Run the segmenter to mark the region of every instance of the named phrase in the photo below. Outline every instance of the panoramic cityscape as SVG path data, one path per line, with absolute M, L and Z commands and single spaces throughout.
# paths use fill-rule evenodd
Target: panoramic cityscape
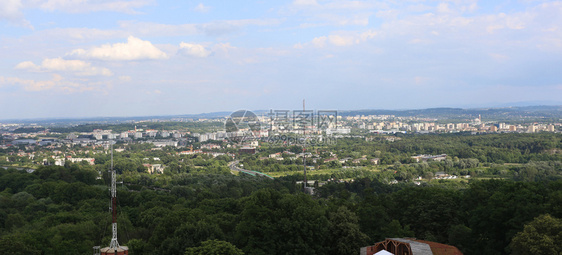
M 169 254 L 202 255 L 280 254 L 381 255 L 562 254 L 562 72 L 562 1 L 476 1 L 304 0 L 282 1 L 48 0 L 0 0 L 0 193 L 0 254 L 76 254 L 113 255 Z

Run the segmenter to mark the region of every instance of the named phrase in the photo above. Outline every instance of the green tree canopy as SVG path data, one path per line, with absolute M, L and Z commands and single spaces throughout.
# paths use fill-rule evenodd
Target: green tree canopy
M 209 240 L 202 242 L 201 246 L 188 248 L 187 247 L 185 255 L 243 255 L 244 253 L 234 245 L 230 243 L 225 241 L 213 240 Z
M 524 230 L 516 234 L 512 240 L 510 246 L 512 250 L 512 254 L 518 255 L 519 254 L 533 254 L 537 255 L 558 254 L 562 254 L 562 220 L 551 216 L 547 213 L 536 218 L 528 224 L 525 225 Z

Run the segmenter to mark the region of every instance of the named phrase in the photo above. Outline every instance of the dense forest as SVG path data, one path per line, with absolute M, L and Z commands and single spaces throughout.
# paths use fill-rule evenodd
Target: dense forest
M 508 180 L 490 180 L 472 181 L 467 188 L 461 189 L 438 185 L 417 186 L 410 184 L 389 185 L 365 178 L 348 183 L 330 183 L 318 188 L 315 196 L 307 195 L 289 178 L 280 178 L 273 180 L 226 174 L 196 174 L 180 173 L 165 185 L 147 185 L 143 179 L 157 180 L 158 176 L 143 175 L 127 178 L 137 189 L 129 189 L 127 185 L 118 185 L 120 244 L 129 246 L 132 254 L 197 254 L 207 246 L 215 244 L 245 254 L 357 254 L 360 247 L 375 243 L 387 237 L 412 237 L 455 245 L 467 254 L 503 254 L 518 253 L 512 249 L 526 241 L 524 227 L 541 215 L 557 222 L 562 216 L 562 181 L 520 182 Z M 107 211 L 109 196 L 105 180 L 96 178 L 97 172 L 75 165 L 71 167 L 48 166 L 40 168 L 32 173 L 13 169 L 0 170 L 0 238 L 0 249 L 4 254 L 89 254 L 93 246 L 108 244 L 110 236 L 110 215 Z M 515 235 L 524 236 L 515 240 Z

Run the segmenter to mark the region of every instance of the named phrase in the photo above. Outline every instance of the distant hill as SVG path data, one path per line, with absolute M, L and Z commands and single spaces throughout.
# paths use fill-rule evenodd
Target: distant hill
M 558 119 L 562 118 L 562 106 L 526 106 L 522 107 L 483 108 L 471 108 L 467 109 L 457 108 L 433 108 L 423 109 L 401 110 L 358 110 L 342 111 L 338 112 L 339 115 L 344 116 L 369 115 L 393 115 L 399 117 L 407 117 L 414 116 L 422 118 L 451 119 L 459 119 L 476 118 L 479 114 L 485 119 L 503 119 L 526 118 L 551 118 Z
M 481 115 L 483 119 L 505 120 L 526 119 L 550 119 L 557 120 L 562 119 L 562 105 L 556 106 L 528 106 L 506 107 L 480 108 L 438 108 L 416 109 L 394 110 L 376 109 L 346 110 L 338 111 L 338 115 L 343 116 L 372 115 L 393 115 L 397 117 L 409 117 L 413 116 L 421 118 L 460 120 L 473 119 Z M 175 115 L 149 116 L 117 117 L 66 118 L 7 120 L 1 122 L 24 123 L 35 123 L 39 125 L 48 126 L 73 125 L 90 123 L 105 124 L 110 124 L 127 123 L 154 119 L 161 120 L 184 119 L 208 119 L 223 118 L 228 116 L 233 112 L 227 111 L 217 112 L 195 114 Z M 266 115 L 270 110 L 252 110 L 259 115 Z

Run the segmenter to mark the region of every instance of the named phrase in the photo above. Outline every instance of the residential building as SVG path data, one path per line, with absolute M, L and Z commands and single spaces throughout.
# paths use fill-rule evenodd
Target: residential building
M 360 255 L 380 255 L 384 254 L 403 255 L 463 255 L 463 253 L 457 248 L 453 246 L 429 241 L 414 239 L 416 238 L 386 238 L 384 241 L 378 242 L 372 246 L 369 246 L 360 248 Z

